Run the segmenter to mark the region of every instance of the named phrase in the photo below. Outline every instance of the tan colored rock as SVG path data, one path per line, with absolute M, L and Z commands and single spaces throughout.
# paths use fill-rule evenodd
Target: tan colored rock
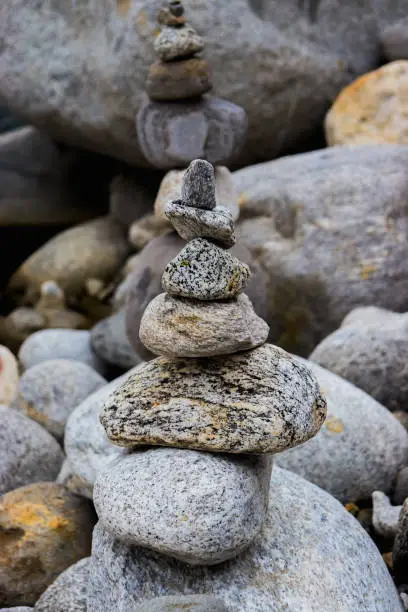
M 10 405 L 17 393 L 18 384 L 19 380 L 18 363 L 16 358 L 10 350 L 5 346 L 0 345 L 0 404 Z
M 62 571 L 80 559 L 90 554 L 92 533 L 95 517 L 89 502 L 72 494 L 62 485 L 54 483 L 37 483 L 19 488 L 4 495 L 0 501 L 0 605 L 6 606 L 23 605 L 33 605 L 42 593 Z
M 408 144 L 408 61 L 402 60 L 393 62 L 362 76 L 341 91 L 327 115 L 325 122 L 326 139 L 329 145 L 383 143 Z
M 226 355 L 254 348 L 266 342 L 269 330 L 267 323 L 257 316 L 249 299 L 245 294 L 238 295 L 236 299 L 225 301 L 204 301 L 182 298 L 175 298 L 167 294 L 163 293 L 155 297 L 147 307 L 142 318 L 140 328 L 140 339 L 147 349 L 157 355 L 163 355 L 171 357 L 209 357 L 219 355 Z
M 147 214 L 131 224 L 128 237 L 130 242 L 136 249 L 141 250 L 154 238 L 168 232 L 170 229 L 169 224 L 165 221 L 152 214 Z
M 146 83 L 146 91 L 151 100 L 166 101 L 181 100 L 201 96 L 207 92 L 212 88 L 211 75 L 210 69 L 207 61 L 200 58 L 192 58 L 175 62 L 156 62 L 150 66 L 148 77 Z

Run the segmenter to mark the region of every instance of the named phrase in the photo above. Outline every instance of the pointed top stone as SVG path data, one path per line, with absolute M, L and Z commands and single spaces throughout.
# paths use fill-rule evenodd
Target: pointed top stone
M 196 159 L 191 162 L 185 174 L 183 182 L 181 195 L 182 199 L 186 205 L 197 208 L 210 210 L 214 209 L 216 205 L 215 184 L 215 176 L 214 169 L 211 163 L 201 159 Z

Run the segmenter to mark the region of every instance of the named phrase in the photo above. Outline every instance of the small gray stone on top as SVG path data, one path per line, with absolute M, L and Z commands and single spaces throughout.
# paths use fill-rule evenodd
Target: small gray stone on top
M 163 293 L 155 297 L 146 308 L 141 321 L 139 333 L 140 339 L 147 349 L 157 355 L 165 355 L 169 357 L 210 357 L 218 355 L 227 355 L 254 348 L 265 343 L 269 333 L 269 327 L 265 321 L 257 316 L 248 297 L 242 293 L 235 298 L 221 301 L 205 301 L 176 297 Z
M 167 26 L 163 27 L 154 42 L 154 49 L 162 61 L 171 61 L 177 59 L 185 58 L 200 52 L 204 49 L 204 41 L 189 24 L 180 28 L 176 28 Z
M 393 541 L 397 532 L 397 526 L 400 513 L 402 506 L 392 506 L 388 497 L 382 491 L 374 491 L 372 495 L 373 507 L 372 522 L 374 530 L 377 535 L 389 540 Z
M 86 612 L 87 608 L 86 604 L 89 574 L 89 564 L 90 558 L 86 557 L 77 562 L 61 573 L 51 585 L 46 590 L 37 601 L 34 607 L 34 612 Z
M 53 359 L 70 359 L 82 362 L 90 366 L 103 375 L 106 371 L 106 364 L 92 351 L 90 331 L 84 330 L 60 329 L 46 329 L 34 333 L 25 340 L 20 349 L 18 356 L 23 368 L 27 369 L 41 362 Z
M 215 183 L 215 173 L 212 164 L 205 160 L 201 159 L 196 159 L 191 162 L 186 171 L 183 180 L 181 192 L 181 199 L 189 206 L 201 209 L 212 210 L 216 206 Z
M 171 295 L 202 300 L 222 300 L 235 297 L 244 290 L 251 273 L 249 267 L 231 254 L 204 239 L 195 239 L 188 243 L 173 260 L 169 262 L 162 276 L 162 285 L 164 290 Z
M 126 542 L 143 546 L 193 565 L 212 565 L 234 557 L 246 549 L 260 531 L 266 515 L 272 462 L 269 456 L 230 456 L 171 448 L 156 448 L 134 452 L 119 458 L 98 474 L 94 489 L 94 504 L 100 520 L 106 529 L 116 537 Z
M 227 248 L 232 247 L 236 242 L 234 227 L 234 222 L 231 214 L 229 210 L 221 207 L 217 207 L 212 210 L 204 210 L 187 206 L 187 202 L 183 200 L 174 200 L 167 203 L 164 208 L 164 213 L 178 233 L 184 240 L 189 241 L 199 237 L 207 238 L 219 243 Z
M 125 312 L 123 309 L 109 317 L 98 322 L 91 331 L 91 342 L 94 352 L 103 360 L 110 365 L 114 365 L 127 370 L 141 362 L 141 358 L 136 353 L 130 344 L 125 329 Z
M 184 612 L 188 611 L 195 612 L 229 612 L 229 610 L 225 605 L 222 600 L 211 595 L 181 595 L 179 596 L 167 596 L 150 599 L 131 609 L 129 612 Z
M 0 405 L 0 495 L 25 485 L 41 481 L 53 481 L 56 477 L 64 458 L 61 448 L 52 435 L 37 423 L 24 415 L 6 406 Z

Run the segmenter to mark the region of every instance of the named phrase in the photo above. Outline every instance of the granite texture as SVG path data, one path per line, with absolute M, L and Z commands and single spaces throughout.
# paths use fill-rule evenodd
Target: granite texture
M 161 60 L 165 62 L 185 58 L 200 52 L 204 49 L 204 41 L 191 26 L 187 25 L 179 28 L 169 27 L 163 27 L 154 41 L 154 50 Z
M 235 235 L 233 218 L 229 210 L 221 207 L 217 207 L 210 211 L 189 207 L 184 200 L 174 200 L 167 203 L 164 208 L 165 215 L 178 233 L 186 242 L 200 237 L 207 238 L 229 249 L 234 245 L 236 240 Z
M 308 369 L 279 348 L 267 344 L 254 350 L 232 356 L 195 360 L 158 358 L 139 367 L 106 401 L 100 418 L 109 438 L 115 443 L 122 446 L 154 445 L 173 446 L 218 452 L 245 453 L 275 453 L 305 441 L 316 434 L 322 425 L 326 414 L 326 404 L 315 378 Z
M 190 609 L 196 612 L 228 612 L 228 609 L 221 600 L 210 595 L 188 595 L 186 596 L 167 596 L 155 598 L 144 602 L 134 608 L 129 612 L 183 612 Z
M 189 165 L 183 177 L 181 192 L 181 199 L 189 206 L 200 209 L 211 210 L 215 208 L 216 204 L 216 196 L 215 191 L 216 187 L 215 176 L 215 170 L 211 163 L 203 159 L 194 159 Z
M 34 612 L 87 612 L 87 607 L 86 603 L 89 574 L 89 558 L 84 558 L 79 561 L 61 573 L 56 579 L 39 598 L 34 607 Z

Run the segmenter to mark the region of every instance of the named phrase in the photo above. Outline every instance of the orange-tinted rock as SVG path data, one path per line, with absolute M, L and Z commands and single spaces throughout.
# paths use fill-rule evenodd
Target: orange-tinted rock
M 33 605 L 42 593 L 62 571 L 80 559 L 90 554 L 92 534 L 95 518 L 94 513 L 88 501 L 74 495 L 64 486 L 56 483 L 38 483 L 19 488 L 4 495 L 0 501 L 0 606 Z

